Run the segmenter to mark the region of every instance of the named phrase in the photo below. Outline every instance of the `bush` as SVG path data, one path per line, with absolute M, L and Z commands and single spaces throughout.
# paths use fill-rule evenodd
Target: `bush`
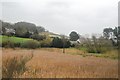
M 53 39 L 52 43 L 52 47 L 61 48 L 63 47 L 63 41 L 59 38 L 57 37 Z
M 69 40 L 65 40 L 64 42 L 64 46 L 65 48 L 69 48 L 71 45 L 70 41 Z
M 41 41 L 40 42 L 40 46 L 43 47 L 51 47 L 52 40 L 50 39 L 52 38 L 49 38 L 45 39 Z
M 21 47 L 21 43 L 14 43 L 14 46 L 17 47 Z
M 31 38 L 39 41 L 42 40 L 46 39 L 46 36 L 44 35 L 35 34 L 31 35 Z
M 65 47 L 63 48 L 69 48 L 71 45 L 70 41 L 66 39 L 62 39 L 57 37 L 53 39 L 52 43 L 52 47 L 61 48 Z
M 14 48 L 15 47 L 14 42 L 10 40 L 7 40 L 2 42 L 2 47 L 9 48 Z
M 5 58 L 3 59 L 2 70 L 2 77 L 5 78 L 10 78 L 19 77 L 19 75 L 21 75 L 27 70 L 26 66 L 25 66 L 27 62 L 31 59 L 32 59 L 33 55 L 33 53 L 31 56 L 27 57 L 22 57 L 24 56 L 19 57 Z
M 85 42 L 84 43 L 84 47 L 86 47 L 86 51 L 89 53 L 103 53 L 107 51 L 112 49 L 112 42 L 109 40 L 102 38 L 104 37 L 98 38 L 97 39 L 94 35 L 92 38 L 93 39 L 88 39 L 88 38 L 84 40 Z
M 34 40 L 28 40 L 30 41 L 26 41 L 21 44 L 21 47 L 24 48 L 34 49 L 39 47 L 39 42 Z

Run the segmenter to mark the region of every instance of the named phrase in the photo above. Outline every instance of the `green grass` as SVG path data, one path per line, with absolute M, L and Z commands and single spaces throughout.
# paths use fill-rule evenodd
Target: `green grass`
M 117 59 L 118 59 L 118 50 L 116 49 L 112 49 L 114 50 L 106 51 L 108 52 L 97 54 L 99 53 L 88 53 L 82 54 L 83 57 L 90 56 L 100 57 L 104 58 Z
M 22 43 L 29 40 L 33 40 L 34 39 L 26 38 L 13 37 L 4 36 L 0 35 L 0 43 L 1 43 L 8 40 L 13 41 L 15 43 Z

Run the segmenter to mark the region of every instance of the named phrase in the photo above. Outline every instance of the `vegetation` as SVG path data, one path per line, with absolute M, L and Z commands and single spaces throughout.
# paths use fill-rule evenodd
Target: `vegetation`
M 36 24 L 25 22 L 18 22 L 14 24 L 11 24 L 7 22 L 0 21 L 2 24 L 2 29 L 0 29 L 0 34 L 9 36 L 13 36 L 25 38 L 30 38 L 31 35 L 36 34 L 36 31 L 38 33 L 42 32 L 46 32 L 45 31 L 44 27 L 38 26 L 34 25 Z
M 112 59 L 105 59 L 110 57 L 112 57 L 114 53 L 113 51 L 113 54 L 108 52 L 109 55 L 106 54 L 106 56 L 102 54 L 99 54 L 99 56 L 94 54 L 85 54 L 74 48 L 70 48 L 66 49 L 66 54 L 62 54 L 62 53 L 61 49 L 55 48 L 53 49 L 49 48 L 40 49 L 34 49 L 30 50 L 26 49 L 14 49 L 16 50 L 10 49 L 3 49 L 3 67 L 1 68 L 5 68 L 3 70 L 3 78 L 10 78 L 10 76 L 7 76 L 7 74 L 13 74 L 11 77 L 22 78 L 118 78 L 118 60 Z M 81 54 L 81 56 L 69 55 L 67 53 L 77 53 Z M 31 60 L 31 56 L 30 53 L 31 53 L 34 55 Z M 5 72 L 6 68 L 8 72 L 8 73 Z M 17 56 L 19 56 L 14 58 L 15 54 Z M 106 58 L 103 58 L 104 56 Z M 97 58 L 98 56 L 99 58 Z M 100 58 L 101 56 L 102 58 Z M 25 66 L 24 64 L 25 62 Z M 21 57 L 22 56 L 24 57 Z M 30 59 L 27 59 L 28 58 Z
M 21 44 L 22 49 L 23 48 L 34 49 L 39 47 L 39 42 L 34 40 L 31 40 L 27 41 L 22 43 L 24 44 Z
M 4 54 L 3 55 L 3 60 L 2 70 L 3 78 L 16 78 L 20 77 L 45 78 L 49 78 L 47 77 L 56 78 L 82 78 L 87 77 L 85 78 L 93 77 L 97 78 L 102 77 L 113 77 L 117 78 L 118 76 L 118 64 L 116 59 L 118 59 L 118 53 L 117 48 L 118 50 L 119 37 L 120 27 L 116 27 L 115 29 L 109 28 L 105 28 L 103 31 L 104 36 L 99 37 L 93 36 L 91 37 L 93 38 L 84 38 L 83 36 L 83 41 L 81 41 L 82 37 L 77 32 L 73 31 L 69 34 L 69 37 L 68 37 L 64 35 L 60 35 L 54 36 L 54 33 L 52 33 L 53 37 L 49 36 L 51 34 L 47 34 L 45 28 L 40 26 L 36 26 L 35 24 L 26 22 L 20 22 L 13 24 L 12 24 L 0 21 L 3 23 L 2 30 L 0 27 L 0 34 L 1 32 L 0 39 L 0 46 L 5 47 L 3 48 L 2 49 Z M 72 42 L 76 42 L 73 45 Z M 13 48 L 14 49 L 9 49 L 9 48 Z M 109 58 L 110 59 L 105 59 L 105 58 Z M 20 48 L 15 48 L 18 47 Z M 61 53 L 63 52 L 64 54 Z M 34 54 L 35 56 L 32 55 Z
M 13 78 L 18 77 L 24 73 L 27 69 L 26 64 L 28 61 L 32 59 L 33 55 L 32 53 L 28 58 L 28 56 L 24 57 L 26 56 L 18 56 L 10 57 L 10 55 L 8 59 L 8 57 L 4 57 L 2 67 L 2 77 L 5 78 Z
M 112 49 L 112 42 L 109 40 L 104 39 L 103 37 L 98 38 L 97 39 L 94 35 L 91 40 L 89 38 L 85 39 L 84 40 L 84 47 L 86 47 L 86 51 L 89 53 L 106 53 L 104 52 L 108 51 Z
M 46 31 L 44 27 L 38 26 L 34 25 L 36 24 L 25 22 L 18 22 L 14 24 L 7 23 L 7 22 L 0 21 L 1 22 L 2 22 L 2 29 L 0 29 L 2 31 L 0 31 L 2 35 L 1 34 L 0 38 L 3 38 L 0 41 L 0 46 L 8 48 L 9 47 L 14 48 L 14 47 L 31 48 L 35 48 L 46 47 L 63 48 L 67 48 L 74 47 L 83 50 L 84 52 L 93 53 L 105 53 L 107 51 L 115 48 L 118 47 L 119 35 L 120 29 L 119 27 L 111 28 L 105 28 L 103 31 L 104 36 L 102 36 L 98 38 L 96 38 L 96 36 L 91 37 L 93 38 L 84 38 L 83 42 L 79 42 L 79 43 L 72 44 L 71 41 L 76 42 L 77 40 L 81 40 L 80 34 L 74 31 L 73 31 L 69 34 L 69 38 L 66 38 L 66 36 L 60 35 L 59 34 L 59 37 L 52 36 L 54 37 L 48 37 L 49 35 L 44 33 L 46 32 Z M 117 41 L 115 39 L 116 37 Z
M 31 38 L 39 41 L 42 40 L 46 39 L 46 36 L 44 35 L 34 34 L 30 36 Z
M 45 48 L 50 47 L 52 46 L 52 39 L 48 36 L 46 36 L 46 39 L 39 41 L 41 47 L 47 47 Z
M 73 31 L 68 35 L 70 36 L 70 40 L 73 41 L 75 41 L 79 39 L 79 34 L 78 36 L 77 32 Z
M 0 36 L 0 43 L 2 47 L 8 47 L 6 48 L 10 47 L 8 48 L 13 47 L 11 48 L 16 47 L 20 47 L 21 45 L 22 44 L 27 41 L 32 40 L 34 39 L 25 38 L 13 37 L 4 36 Z
M 69 48 L 71 44 L 70 44 L 69 40 L 65 39 L 61 39 L 57 37 L 53 39 L 52 43 L 52 47 L 61 48 Z

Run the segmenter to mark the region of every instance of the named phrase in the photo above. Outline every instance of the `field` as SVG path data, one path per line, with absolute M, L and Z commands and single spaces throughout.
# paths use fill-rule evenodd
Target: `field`
M 15 43 L 21 43 L 29 40 L 33 40 L 32 39 L 26 38 L 12 37 L 4 36 L 0 36 L 0 43 L 1 43 L 8 40 L 13 41 Z
M 93 55 L 85 55 L 85 53 L 79 50 L 71 49 L 66 49 L 66 53 L 62 53 L 62 49 L 53 48 L 49 48 L 31 49 L 22 49 L 18 48 L 14 49 L 7 49 L 3 48 L 2 51 L 2 55 L 3 59 L 2 61 L 6 60 L 4 59 L 9 59 L 15 56 L 20 57 L 20 55 L 29 57 L 32 53 L 33 55 L 32 59 L 28 61 L 25 65 L 27 68 L 27 70 L 22 74 L 16 77 L 33 78 L 117 78 L 118 76 L 118 61 L 117 59 L 109 58 Z M 79 54 L 81 55 L 73 55 L 73 53 Z M 4 65 L 6 63 L 3 63 L 3 67 Z M 10 69 L 12 70 L 11 67 Z

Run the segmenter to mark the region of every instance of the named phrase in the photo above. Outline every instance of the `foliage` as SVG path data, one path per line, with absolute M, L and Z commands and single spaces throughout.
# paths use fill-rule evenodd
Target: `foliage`
M 37 28 L 38 33 L 45 32 L 45 28 L 40 26 L 35 27 Z
M 28 56 L 24 57 L 23 56 L 17 57 L 17 56 L 10 58 L 5 58 L 3 59 L 2 70 L 2 74 L 3 78 L 11 78 L 18 77 L 18 76 L 23 74 L 27 69 L 26 67 L 26 63 L 31 59 L 32 59 L 33 55 L 33 53 L 31 56 L 27 57 Z
M 40 46 L 43 47 L 51 47 L 52 39 L 48 37 L 45 39 L 40 41 Z
M 66 48 L 70 47 L 70 41 L 66 39 L 61 39 L 57 37 L 55 37 L 52 42 L 52 47 L 61 48 Z
M 9 32 L 4 35 L 8 36 L 9 36 L 9 37 L 14 35 L 14 33 L 11 33 Z
M 46 39 L 46 36 L 44 35 L 35 34 L 31 35 L 31 38 L 39 41 L 42 40 Z
M 41 32 L 45 32 L 45 28 L 40 26 L 36 26 L 35 24 L 26 22 L 18 22 L 14 24 L 11 24 L 7 22 L 4 22 L 0 20 L 0 23 L 2 23 L 2 27 L 0 29 L 0 34 L 10 36 L 16 35 L 14 36 L 25 38 L 29 38 L 30 36 L 31 35 L 35 33 L 36 33 L 37 30 L 37 34 Z
M 111 39 L 111 40 L 113 44 L 113 46 L 118 46 L 119 37 L 120 33 L 119 30 L 120 32 L 120 27 L 118 26 L 119 27 L 111 28 L 106 28 L 103 30 L 103 34 L 106 39 Z
M 33 34 L 29 32 L 29 30 L 23 27 L 19 27 L 15 28 L 15 36 L 24 38 L 28 38 Z
M 102 37 L 98 38 L 97 39 L 94 35 L 92 38 L 93 39 L 86 38 L 84 39 L 85 43 L 84 42 L 84 47 L 86 47 L 86 51 L 89 53 L 105 53 L 107 51 L 112 49 L 112 44 L 111 40 L 106 39 Z
M 79 34 L 78 36 L 77 32 L 73 31 L 68 35 L 70 36 L 70 40 L 73 41 L 75 41 L 79 39 Z
M 24 28 L 26 30 L 30 31 L 31 32 L 35 32 L 36 30 L 36 25 L 32 23 L 24 22 L 18 22 L 14 24 L 14 28 L 16 29 L 21 28 L 19 29 Z
M 25 48 L 34 49 L 39 47 L 39 42 L 35 40 L 28 40 L 30 41 L 23 42 L 21 45 L 22 48 Z
M 57 37 L 55 37 L 52 42 L 52 47 L 61 48 L 63 47 L 63 43 L 61 39 Z
M 9 40 L 2 42 L 2 47 L 9 48 L 14 48 L 15 46 L 13 41 Z
M 111 31 L 112 33 L 113 31 L 113 29 L 111 28 L 106 28 L 103 30 L 103 34 L 105 38 L 109 39 Z

